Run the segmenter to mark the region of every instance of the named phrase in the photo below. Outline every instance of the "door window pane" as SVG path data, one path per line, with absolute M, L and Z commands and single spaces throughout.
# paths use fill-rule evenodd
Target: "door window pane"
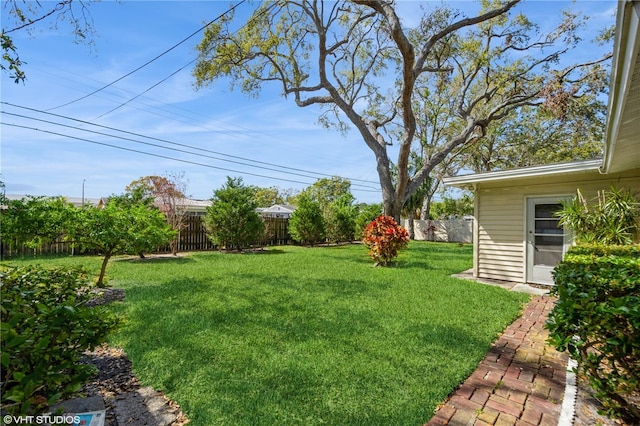
M 554 213 L 562 208 L 561 204 L 535 204 L 535 218 L 554 218 Z
M 563 249 L 563 236 L 542 235 L 542 236 L 535 236 L 534 259 L 534 264 L 537 265 L 556 266 L 562 259 Z
M 558 223 L 558 219 L 535 219 L 535 234 L 563 234 L 563 230 Z

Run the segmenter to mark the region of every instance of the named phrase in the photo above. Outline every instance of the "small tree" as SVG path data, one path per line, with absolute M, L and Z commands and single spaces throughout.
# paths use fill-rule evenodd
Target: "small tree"
M 307 194 L 301 194 L 298 198 L 298 203 L 296 209 L 289 220 L 289 231 L 293 239 L 299 242 L 313 245 L 321 241 L 325 238 L 325 225 L 321 207 L 319 203 L 310 199 Z
M 259 241 L 264 232 L 264 224 L 256 211 L 257 205 L 254 196 L 254 190 L 250 187 L 243 185 L 241 178 L 235 178 L 227 177 L 227 181 L 223 187 L 215 191 L 205 217 L 205 225 L 210 238 L 220 248 L 241 250 Z
M 140 204 L 125 206 L 115 201 L 110 201 L 102 208 L 87 206 L 82 209 L 77 209 L 75 217 L 68 229 L 68 235 L 71 240 L 83 247 L 98 249 L 104 257 L 96 285 L 103 288 L 105 272 L 108 262 L 113 255 L 120 254 L 137 254 L 141 252 L 150 251 L 171 241 L 175 236 L 175 232 L 166 222 L 164 215 L 159 211 Z
M 338 242 L 351 241 L 354 239 L 355 227 L 355 221 L 357 214 L 357 210 L 353 203 L 354 197 L 350 194 L 344 194 L 327 206 L 324 214 L 326 226 L 326 236 L 328 241 L 337 243 Z
M 187 183 L 184 177 L 184 172 L 179 173 L 165 174 L 165 176 L 148 176 L 142 177 L 134 181 L 125 188 L 131 194 L 133 199 L 142 198 L 151 198 L 153 203 L 162 211 L 166 218 L 167 223 L 176 231 L 175 236 L 170 243 L 171 250 L 173 255 L 177 254 L 181 230 L 186 226 L 187 207 L 185 202 Z
M 617 189 L 613 187 L 608 191 L 600 191 L 597 197 L 590 204 L 578 189 L 577 196 L 570 201 L 562 204 L 563 208 L 557 214 L 560 224 L 572 230 L 576 235 L 576 239 L 582 242 L 609 244 L 630 244 L 638 240 L 640 228 L 640 201 L 627 189 Z
M 399 250 L 407 247 L 409 240 L 409 235 L 405 228 L 397 224 L 391 216 L 380 215 L 366 227 L 364 232 L 363 241 L 369 249 L 369 254 L 376 262 L 376 266 L 388 266 L 394 258 L 398 256 Z

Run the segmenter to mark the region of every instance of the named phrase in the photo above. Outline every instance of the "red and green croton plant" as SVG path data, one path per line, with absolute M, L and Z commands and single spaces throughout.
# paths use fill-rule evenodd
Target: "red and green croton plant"
M 407 230 L 396 223 L 393 217 L 381 215 L 367 225 L 363 233 L 363 242 L 369 249 L 369 254 L 376 263 L 377 266 L 388 266 L 394 258 L 398 256 L 399 250 L 406 248 L 409 241 L 409 236 Z

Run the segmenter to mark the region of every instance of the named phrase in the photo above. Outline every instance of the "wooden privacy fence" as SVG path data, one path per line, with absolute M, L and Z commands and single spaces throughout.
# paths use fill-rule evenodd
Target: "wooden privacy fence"
M 217 247 L 208 237 L 204 223 L 204 216 L 198 215 L 191 215 L 186 217 L 184 227 L 180 232 L 180 239 L 178 247 L 178 251 L 182 252 L 187 251 L 217 250 Z M 262 217 L 265 227 L 264 237 L 258 242 L 257 246 L 268 246 L 294 244 L 291 238 L 288 231 L 288 218 Z M 171 252 L 170 245 L 157 250 L 159 252 Z
M 180 233 L 180 239 L 178 247 L 178 252 L 213 250 L 218 249 L 211 241 L 206 233 L 204 222 L 204 217 L 199 215 L 190 215 L 186 218 L 184 227 Z M 15 256 L 31 256 L 47 254 L 80 254 L 79 250 L 69 243 L 60 240 L 50 244 L 45 244 L 35 249 L 24 246 L 12 250 L 5 241 L 1 241 L 1 258 Z M 265 231 L 263 239 L 259 242 L 258 246 L 268 246 L 294 244 L 290 236 L 288 230 L 288 218 L 282 218 L 262 217 L 265 224 Z M 170 245 L 157 249 L 157 252 L 171 252 Z M 96 253 L 92 251 L 86 251 L 82 253 Z

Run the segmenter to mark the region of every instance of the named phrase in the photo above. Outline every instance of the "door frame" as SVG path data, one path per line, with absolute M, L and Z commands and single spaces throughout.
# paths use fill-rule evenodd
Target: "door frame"
M 525 196 L 525 215 L 524 234 L 525 256 L 524 281 L 527 283 L 550 285 L 555 285 L 552 279 L 549 282 L 533 281 L 534 239 L 535 239 L 534 230 L 535 204 L 556 204 L 562 202 L 570 201 L 573 195 L 558 195 L 556 196 Z M 563 234 L 563 248 L 562 252 L 563 256 L 571 245 L 573 241 L 573 236 L 565 226 Z

